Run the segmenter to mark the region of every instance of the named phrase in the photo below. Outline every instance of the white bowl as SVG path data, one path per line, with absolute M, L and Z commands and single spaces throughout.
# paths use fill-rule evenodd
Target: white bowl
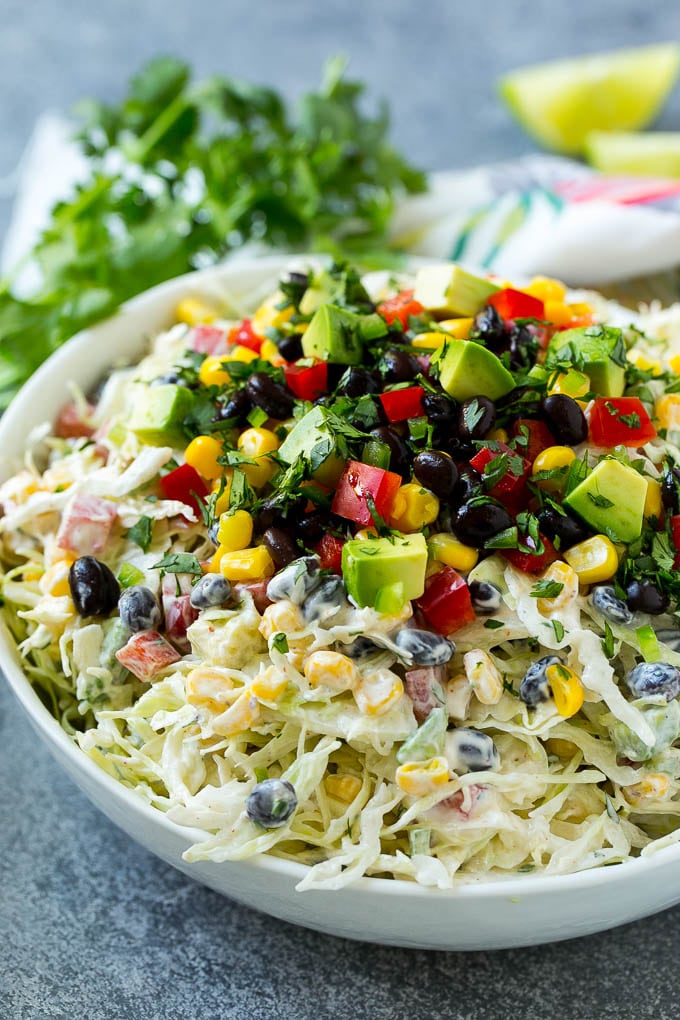
M 651 914 L 680 901 L 680 847 L 668 847 L 649 858 L 563 877 L 520 876 L 496 881 L 465 882 L 453 890 L 439 891 L 407 882 L 365 878 L 339 892 L 313 891 L 301 893 L 294 891 L 305 867 L 267 855 L 242 862 L 188 864 L 181 859 L 184 851 L 205 833 L 178 826 L 108 775 L 77 747 L 43 705 L 27 680 L 12 638 L 3 620 L 0 624 L 0 665 L 36 731 L 46 742 L 52 754 L 89 798 L 112 820 L 146 848 L 196 880 L 233 899 L 280 918 L 334 935 L 393 945 L 446 950 L 473 950 L 528 945 L 588 934 Z M 291 259 L 269 257 L 235 266 L 220 267 L 182 277 L 160 286 L 129 302 L 117 316 L 76 336 L 50 358 L 21 390 L 0 423 L 3 478 L 13 471 L 31 427 L 54 417 L 64 401 L 70 379 L 87 391 L 117 359 L 129 359 L 142 352 L 147 338 L 172 323 L 174 309 L 180 297 L 220 290 L 247 290 L 274 283 Z

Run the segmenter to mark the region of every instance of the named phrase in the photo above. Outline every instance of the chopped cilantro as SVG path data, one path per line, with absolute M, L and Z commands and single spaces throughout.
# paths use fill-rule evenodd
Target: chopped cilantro
M 176 574 L 185 573 L 197 576 L 202 576 L 202 570 L 201 565 L 196 556 L 190 553 L 173 553 L 167 555 L 160 561 L 153 565 L 151 569 L 160 569 L 168 573 L 174 573 Z
M 282 632 L 277 632 L 272 639 L 272 647 L 282 654 L 289 652 L 289 647 L 286 634 Z
M 143 552 L 147 552 L 151 543 L 153 522 L 151 518 L 143 514 L 139 519 L 127 532 L 124 537 L 141 548 Z
M 562 582 L 555 581 L 546 579 L 542 579 L 534 584 L 530 592 L 531 598 L 541 598 L 552 599 L 557 597 L 561 592 L 564 586 Z
M 552 624 L 555 635 L 556 641 L 561 642 L 563 638 L 565 633 L 563 624 L 557 620 L 552 620 Z

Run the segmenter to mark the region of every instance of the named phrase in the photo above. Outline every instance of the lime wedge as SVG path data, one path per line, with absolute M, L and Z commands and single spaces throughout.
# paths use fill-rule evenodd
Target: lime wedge
M 617 173 L 648 176 L 680 178 L 680 132 L 651 132 L 643 134 L 623 132 L 610 132 L 594 131 L 587 136 L 585 146 L 586 157 L 591 164 L 599 170 L 608 173 Z
M 503 77 L 499 83 L 500 92 L 513 113 L 531 135 L 547 148 L 569 154 L 582 153 L 586 136 L 593 130 L 630 131 L 647 126 L 655 117 L 675 82 L 680 66 L 680 44 L 668 43 L 563 60 L 521 68 Z

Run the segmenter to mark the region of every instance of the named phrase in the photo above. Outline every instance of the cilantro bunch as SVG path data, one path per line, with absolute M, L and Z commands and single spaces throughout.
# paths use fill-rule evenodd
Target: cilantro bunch
M 114 312 L 123 301 L 164 280 L 214 263 L 251 239 L 281 249 L 344 252 L 367 259 L 383 253 L 396 194 L 425 190 L 425 177 L 387 144 L 388 119 L 385 107 L 373 118 L 359 108 L 364 85 L 343 79 L 344 63 L 337 59 L 329 64 L 320 91 L 304 96 L 294 111 L 271 89 L 219 77 L 194 82 L 188 65 L 168 56 L 152 59 L 131 81 L 127 96 L 117 108 L 88 100 L 77 109 L 82 124 L 78 140 L 89 161 L 90 174 L 70 199 L 54 206 L 52 220 L 29 257 L 42 277 L 38 289 L 26 296 L 13 293 L 13 277 L 0 282 L 0 409 L 49 354 L 77 331 Z

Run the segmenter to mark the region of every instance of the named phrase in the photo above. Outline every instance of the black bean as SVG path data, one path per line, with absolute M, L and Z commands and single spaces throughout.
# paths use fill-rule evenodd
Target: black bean
M 267 587 L 267 596 L 273 602 L 289 599 L 297 604 L 301 605 L 309 595 L 320 583 L 320 560 L 314 556 L 298 558 L 290 563 L 270 580 Z
M 353 366 L 345 370 L 338 384 L 337 390 L 338 394 L 350 397 L 359 397 L 365 394 L 376 393 L 382 389 L 381 383 L 374 372 L 362 367 Z
M 156 596 L 148 587 L 137 585 L 126 589 L 121 593 L 118 604 L 119 615 L 121 620 L 129 630 L 135 632 L 156 629 L 161 622 L 161 611 Z
M 252 403 L 245 390 L 237 390 L 229 397 L 225 403 L 218 405 L 217 410 L 216 419 L 220 420 L 232 419 L 244 421 L 252 409 Z
M 594 607 L 610 622 L 623 625 L 628 625 L 632 623 L 634 615 L 626 602 L 616 596 L 614 587 L 603 585 L 595 588 L 592 593 L 591 600 Z
M 339 646 L 342 653 L 353 659 L 362 659 L 380 650 L 380 646 L 370 639 L 364 636 L 359 636 L 348 644 L 342 644 Z
M 207 573 L 193 586 L 190 596 L 190 603 L 192 607 L 200 610 L 224 605 L 231 596 L 231 585 L 221 574 L 213 573 Z
M 626 599 L 628 607 L 634 611 L 639 611 L 654 615 L 661 615 L 668 609 L 670 600 L 668 595 L 660 590 L 653 582 L 645 580 L 633 580 L 626 586 Z
M 309 546 L 319 541 L 323 536 L 325 532 L 329 529 L 330 523 L 328 514 L 318 511 L 314 511 L 300 518 L 296 525 L 296 532 L 297 536 L 304 545 Z
M 410 381 L 421 371 L 420 366 L 416 359 L 404 351 L 396 349 L 388 349 L 383 355 L 379 363 L 379 367 L 384 379 L 387 384 L 392 384 Z
M 72 598 L 77 612 L 83 617 L 108 615 L 118 602 L 120 591 L 119 584 L 109 567 L 92 556 L 84 556 L 77 559 L 70 568 L 68 578 Z
M 254 822 L 265 828 L 276 828 L 284 825 L 294 812 L 297 806 L 297 798 L 293 785 L 287 781 L 279 779 L 267 779 L 257 784 L 249 795 L 246 802 L 246 812 L 249 818 Z
M 454 461 L 447 453 L 437 450 L 426 450 L 416 456 L 413 463 L 413 470 L 416 480 L 423 486 L 431 491 L 439 498 L 445 500 L 452 498 L 458 481 L 458 470 Z
M 459 475 L 452 499 L 452 503 L 458 506 L 467 502 L 482 491 L 482 476 L 474 469 L 470 467 L 459 467 Z
M 336 575 L 329 575 L 316 587 L 306 599 L 303 605 L 303 614 L 307 622 L 323 621 L 334 615 L 342 606 L 347 604 L 345 585 L 341 577 Z
M 487 348 L 497 354 L 507 349 L 508 343 L 507 331 L 503 319 L 495 308 L 490 305 L 481 310 L 475 318 L 475 330 Z
M 680 468 L 673 465 L 667 464 L 664 473 L 661 485 L 661 489 L 662 501 L 664 508 L 672 514 L 678 514 L 680 511 Z
M 180 382 L 180 378 L 179 374 L 173 371 L 168 371 L 167 373 L 155 378 L 149 382 L 149 386 L 155 386 L 171 384 L 176 385 Z
M 541 702 L 550 699 L 550 689 L 546 674 L 547 667 L 562 662 L 557 655 L 548 655 L 532 663 L 527 670 L 520 684 L 519 691 L 519 697 L 527 705 L 534 707 Z
M 288 502 L 279 495 L 275 495 L 264 500 L 259 509 L 253 512 L 253 526 L 256 534 L 261 534 L 270 527 L 275 526 L 282 528 L 288 524 L 293 524 L 306 513 L 308 501 L 305 496 L 300 496 L 294 501 Z
M 507 510 L 497 502 L 467 503 L 460 507 L 454 519 L 454 529 L 457 536 L 463 543 L 478 548 L 483 546 L 486 540 L 506 529 L 513 526 L 513 519 Z
M 446 638 L 430 631 L 413 628 L 403 628 L 396 636 L 395 643 L 404 655 L 408 663 L 419 666 L 437 666 L 444 665 L 450 661 L 455 652 L 455 644 Z
M 371 435 L 387 446 L 390 451 L 389 470 L 401 475 L 406 480 L 410 480 L 412 452 L 404 440 L 399 436 L 395 430 L 387 426 L 381 426 L 371 430 Z
M 446 753 L 449 764 L 457 774 L 490 770 L 498 767 L 500 763 L 500 757 L 494 741 L 490 735 L 468 727 L 461 727 L 447 733 L 446 738 Z
M 303 290 L 307 288 L 309 284 L 309 276 L 305 273 L 294 271 L 288 271 L 283 273 L 280 279 L 282 284 L 287 287 L 293 286 L 302 288 Z
M 501 606 L 502 599 L 500 590 L 494 585 L 488 582 L 482 581 L 474 581 L 469 583 L 469 588 L 472 604 L 475 612 L 481 615 L 488 615 L 497 612 Z
M 276 566 L 279 568 L 285 567 L 300 555 L 300 550 L 293 538 L 285 531 L 279 528 L 274 527 L 270 527 L 263 533 L 263 542 Z
M 422 399 L 422 407 L 430 422 L 435 425 L 447 426 L 450 430 L 456 418 L 458 406 L 456 402 L 443 393 L 435 392 L 426 392 Z
M 633 668 L 626 676 L 626 682 L 632 694 L 637 698 L 655 696 L 664 696 L 668 703 L 680 693 L 680 671 L 677 667 L 661 662 L 654 663 L 642 663 Z
M 254 404 L 264 410 L 269 416 L 279 419 L 287 418 L 292 412 L 294 405 L 294 397 L 285 387 L 277 383 L 264 372 L 251 374 L 246 387 L 246 392 Z
M 496 411 L 495 404 L 488 397 L 480 395 L 464 402 L 459 409 L 457 423 L 458 436 L 463 440 L 484 439 L 493 428 L 496 420 Z
M 546 422 L 558 441 L 564 445 L 573 446 L 578 445 L 586 439 L 588 434 L 588 425 L 582 410 L 576 401 L 567 395 L 558 393 L 544 397 L 541 403 L 541 409 Z
M 509 330 L 509 348 L 508 346 L 510 368 L 515 371 L 533 364 L 538 346 L 538 340 L 532 331 L 525 326 L 515 326 Z
M 300 334 L 291 334 L 282 338 L 277 344 L 278 350 L 280 354 L 286 361 L 293 362 L 303 357 L 302 338 Z
M 578 543 L 585 540 L 588 536 L 588 530 L 585 525 L 566 512 L 562 514 L 552 506 L 546 506 L 537 514 L 541 532 L 552 541 L 559 540 L 559 550 L 565 550 Z

